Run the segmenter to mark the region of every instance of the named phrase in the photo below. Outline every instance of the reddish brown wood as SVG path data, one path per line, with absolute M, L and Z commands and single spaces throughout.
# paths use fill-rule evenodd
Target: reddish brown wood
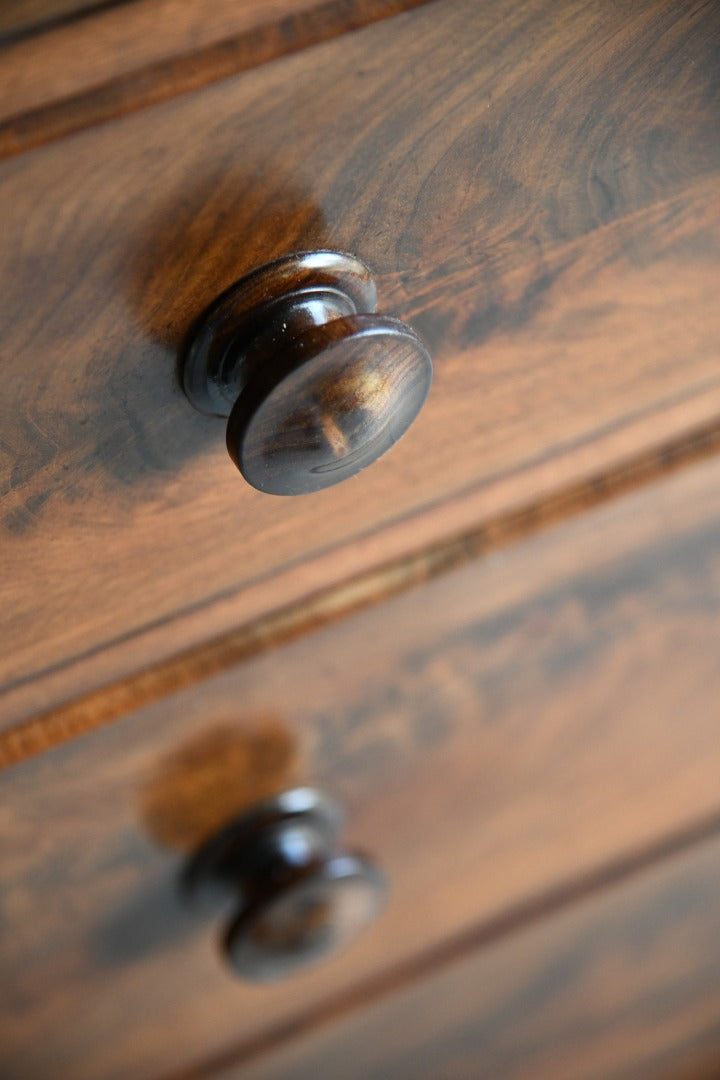
M 717 290 L 720 261 L 717 108 L 713 95 L 717 6 L 507 4 L 502 20 L 489 2 L 429 6 L 200 92 L 4 163 L 0 171 L 4 265 L 1 275 L 4 336 L 2 549 L 4 561 L 2 686 L 5 727 L 304 599 L 314 592 L 488 522 L 683 441 L 719 416 Z M 275 254 L 326 243 L 356 252 L 379 270 L 381 306 L 416 324 L 439 362 L 436 386 L 420 419 L 394 453 L 348 485 L 305 499 L 294 509 L 239 488 L 209 421 L 192 413 L 174 380 L 174 352 L 192 320 L 224 285 Z
M 708 429 L 632 461 L 627 467 L 601 474 L 548 498 L 533 502 L 478 529 L 318 592 L 309 598 L 283 608 L 236 631 L 186 651 L 180 651 L 165 662 L 37 716 L 0 736 L 0 768 L 6 767 L 86 733 L 212 675 L 218 674 L 249 658 L 306 634 L 465 564 L 479 555 L 487 556 L 521 539 L 615 498 L 717 453 L 720 448 L 720 426 L 714 425 Z
M 720 1006 L 720 842 L 716 839 L 582 903 L 570 912 L 563 910 L 466 957 L 443 972 L 391 998 L 384 998 L 333 1026 L 328 1025 L 275 1051 L 270 1047 L 262 1060 L 248 1065 L 226 1061 L 220 1071 L 179 1071 L 172 1079 L 237 1076 L 249 1080 L 304 1080 L 308 1077 L 342 1076 L 348 1080 L 389 1077 L 395 1080 L 495 1080 L 500 1076 L 509 1080 L 574 1080 L 635 1078 L 644 1080 L 707 1080 L 716 1075 L 720 1046 L 717 1017 Z
M 0 9 L 0 42 L 35 33 L 64 22 L 96 12 L 100 9 L 119 3 L 124 0 L 4 0 Z
M 7 47 L 0 58 L 0 156 L 16 152 L 202 86 L 418 6 L 426 0 L 207 0 L 130 0 L 88 18 Z
M 716 458 L 532 537 L 372 609 L 247 660 L 233 671 L 168 696 L 124 720 L 0 773 L 0 821 L 4 843 L 0 874 L 0 968 L 0 1042 L 6 1074 L 71 1078 L 187 1073 L 216 1056 L 264 1054 L 297 1029 L 355 1007 L 421 976 L 458 948 L 522 925 L 719 827 L 717 702 L 720 692 L 717 646 L 720 615 L 720 459 Z M 176 899 L 175 880 L 184 858 L 200 841 L 260 797 L 297 782 L 317 782 L 348 807 L 347 844 L 372 853 L 388 875 L 392 890 L 385 916 L 342 958 L 260 996 L 226 978 L 215 950 L 216 921 L 190 915 Z M 682 946 L 667 954 L 667 967 L 694 980 L 703 968 Z M 682 1016 L 673 1008 L 666 1030 Z M 626 972 L 612 973 L 623 989 Z

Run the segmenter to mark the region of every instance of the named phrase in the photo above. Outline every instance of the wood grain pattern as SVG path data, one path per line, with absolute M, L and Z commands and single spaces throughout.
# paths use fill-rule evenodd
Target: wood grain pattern
M 212 0 L 135 0 L 87 19 L 6 48 L 0 59 L 0 156 L 25 150 L 51 139 L 185 92 L 420 5 L 428 0 Z
M 251 1065 L 231 1066 L 212 1075 L 248 1080 L 304 1080 L 308 1077 L 342 1076 L 348 1080 L 498 1080 L 620 1080 L 706 1080 L 717 1075 L 720 1046 L 717 1018 L 720 1004 L 720 842 L 716 839 L 624 884 L 470 955 L 444 973 L 295 1043 Z
M 715 53 L 720 9 L 713 5 L 551 5 L 507 3 L 502 20 L 489 2 L 427 6 L 214 87 L 3 163 L 0 174 L 4 243 L 2 443 L 3 638 L 13 643 L 0 662 L 5 727 L 343 580 L 466 530 L 687 436 L 720 416 L 719 329 L 714 310 L 720 268 L 719 143 Z M 354 251 L 378 271 L 381 308 L 410 320 L 429 345 L 438 371 L 434 389 L 418 422 L 395 451 L 349 484 L 288 504 L 241 488 L 213 422 L 192 413 L 174 380 L 175 349 L 192 319 L 222 287 L 263 260 L 318 244 Z
M 426 582 L 481 555 L 485 557 L 576 514 L 584 512 L 715 454 L 720 450 L 720 425 L 715 424 L 691 438 L 685 437 L 678 443 L 666 443 L 660 453 L 652 451 L 621 468 L 602 474 L 487 522 L 483 527 L 369 571 L 337 585 L 331 585 L 225 635 L 176 654 L 117 683 L 113 683 L 36 716 L 0 734 L 0 769 L 6 768 L 102 726 L 202 680 L 225 671 L 250 658 Z
M 194 1063 L 256 1056 L 318 1020 L 340 1000 L 354 1007 L 419 975 L 418 954 L 442 953 L 457 934 L 489 940 L 499 927 L 518 926 L 572 898 L 719 827 L 717 709 L 720 691 L 717 645 L 720 617 L 720 460 L 715 458 L 567 522 L 348 619 L 252 658 L 232 671 L 175 694 L 109 727 L 0 773 L 0 827 L 5 838 L 0 873 L 2 1000 L 0 1055 L 6 1077 L 151 1077 L 163 1072 L 193 1075 Z M 212 940 L 215 924 L 189 915 L 176 900 L 175 881 L 183 855 L 254 799 L 297 781 L 317 783 L 349 808 L 347 843 L 374 856 L 393 886 L 386 914 L 346 956 L 265 995 L 232 982 L 221 968 Z

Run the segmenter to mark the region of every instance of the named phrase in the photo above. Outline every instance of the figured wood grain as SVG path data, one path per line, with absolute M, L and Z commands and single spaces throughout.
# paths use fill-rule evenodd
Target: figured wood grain
M 527 1080 L 620 1080 L 704 1080 L 717 1075 L 720 1041 L 717 1018 L 720 1007 L 720 841 L 715 839 L 582 903 L 478 950 L 447 970 L 393 997 L 376 1002 L 350 1018 L 268 1054 L 256 1063 L 225 1067 L 211 1075 L 256 1080 L 303 1080 L 307 1077 L 341 1076 L 350 1080 L 470 1080 Z
M 130 677 L 40 714 L 0 734 L 0 770 L 110 723 L 118 718 L 262 653 L 380 602 L 480 557 L 489 555 L 572 516 L 582 513 L 720 452 L 720 423 L 714 425 L 631 461 L 628 465 L 602 474 L 488 522 L 484 526 L 329 587 L 271 613 L 221 637 L 180 652 Z
M 717 6 L 649 4 L 638 8 L 536 3 L 530 5 L 470 3 L 430 5 L 185 97 L 2 163 L 0 185 L 4 238 L 2 444 L 3 640 L 13 642 L 0 658 L 5 728 L 326 588 L 485 523 L 689 437 L 720 416 L 719 327 L 714 311 L 720 264 L 716 70 Z M 319 245 L 354 251 L 377 272 L 382 309 L 409 320 L 428 343 L 436 365 L 435 387 L 417 424 L 394 451 L 351 483 L 289 504 L 243 489 L 224 452 L 222 427 L 190 410 L 174 379 L 175 351 L 192 320 L 226 284 L 276 254 Z
M 0 773 L 0 914 L 6 931 L 0 939 L 0 1056 L 7 1078 L 203 1075 L 206 1063 L 251 1059 L 337 1012 L 337 1002 L 354 1009 L 459 954 L 456 942 L 490 941 L 707 835 L 719 826 L 717 708 L 720 692 L 720 459 L 714 458 L 526 539 L 387 602 L 289 642 L 71 743 Z M 177 900 L 176 878 L 185 854 L 255 799 L 297 781 L 314 783 L 338 797 L 348 810 L 347 844 L 375 857 L 392 882 L 387 912 L 354 948 L 317 971 L 260 994 L 225 975 L 213 942 L 220 920 L 189 914 Z
M 17 153 L 52 139 L 192 90 L 420 5 L 428 0 L 221 0 L 210 4 L 191 0 L 132 0 L 131 5 L 102 12 L 92 18 L 8 47 L 0 57 L 0 156 Z

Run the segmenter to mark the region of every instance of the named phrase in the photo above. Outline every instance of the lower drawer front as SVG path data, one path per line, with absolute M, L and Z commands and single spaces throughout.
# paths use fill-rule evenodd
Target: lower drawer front
M 417 981 L 446 955 L 496 935 L 533 922 L 551 903 L 560 964 L 572 963 L 582 917 L 573 899 L 642 866 L 669 848 L 678 853 L 719 816 L 717 723 L 720 677 L 717 654 L 720 608 L 720 463 L 712 460 L 513 544 L 382 604 L 256 656 L 240 666 L 3 773 L 0 779 L 3 856 L 0 873 L 1 1058 L 4 1078 L 146 1078 L 211 1073 L 217 1064 L 260 1058 L 301 1030 Z M 391 880 L 391 896 L 383 916 L 353 947 L 310 972 L 262 990 L 236 981 L 225 970 L 215 946 L 219 922 L 187 912 L 176 890 L 179 870 L 195 845 L 260 796 L 297 782 L 317 784 L 339 798 L 348 810 L 347 842 L 373 855 Z M 602 924 L 612 937 L 602 987 L 612 996 L 643 955 L 642 919 L 613 919 Z M 532 1031 L 553 1019 L 537 1002 L 553 996 L 551 946 L 537 929 L 539 980 L 514 999 L 514 1015 Z M 494 997 L 493 952 L 468 961 L 467 1011 L 500 1009 L 509 982 Z M 690 980 L 720 911 L 720 899 L 694 929 L 699 942 L 678 967 Z M 672 1041 L 675 1000 L 654 1017 Z M 632 1026 L 634 1017 L 610 1013 L 604 1046 L 612 1045 L 614 1022 Z M 601 1076 L 622 1075 L 622 1045 L 608 1063 Z M 393 1052 L 404 1063 L 403 1033 L 397 1029 Z M 666 953 L 670 974 L 683 949 Z
M 332 1027 L 324 1027 L 252 1065 L 233 1065 L 221 1074 L 251 1080 L 305 1080 L 309 1077 L 341 1077 L 345 1080 L 497 1080 L 606 1080 L 607 1076 L 654 1080 L 717 1077 L 720 1055 L 717 1019 L 720 1002 L 720 845 L 717 839 L 579 904 L 570 914 L 562 910 L 501 940 L 389 999 L 383 998 Z

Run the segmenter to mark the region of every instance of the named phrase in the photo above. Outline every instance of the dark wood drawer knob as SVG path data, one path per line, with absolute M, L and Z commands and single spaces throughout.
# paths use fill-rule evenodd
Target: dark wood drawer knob
M 431 383 L 432 365 L 426 349 L 410 327 L 396 319 L 374 314 L 378 296 L 369 268 L 351 255 L 328 251 L 293 254 L 261 268 L 232 285 L 204 313 L 193 328 L 182 358 L 183 385 L 188 399 L 202 413 L 228 418 L 227 443 L 230 456 L 249 483 L 266 494 L 293 495 L 317 491 L 352 476 L 386 452 L 405 432 L 421 409 Z
M 261 804 L 238 819 L 202 848 L 186 869 L 185 888 L 197 904 L 214 905 L 223 898 L 238 905 L 223 935 L 223 948 L 234 970 L 248 980 L 268 982 L 283 978 L 339 950 L 376 918 L 386 894 L 385 879 L 378 869 L 362 855 L 338 851 L 337 841 L 344 815 L 336 802 L 312 788 L 295 788 Z

